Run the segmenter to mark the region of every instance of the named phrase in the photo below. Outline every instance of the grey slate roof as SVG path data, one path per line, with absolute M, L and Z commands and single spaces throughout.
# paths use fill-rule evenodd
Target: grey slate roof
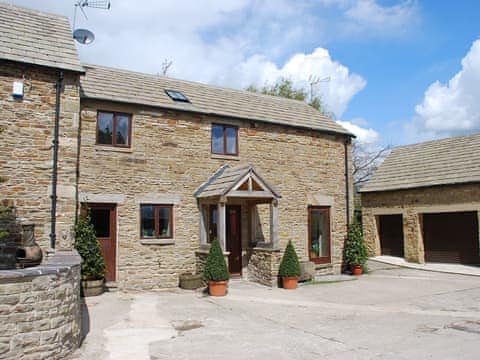
M 23 8 L 4 3 L 0 3 L 0 59 L 15 61 L 80 72 L 84 71 L 81 65 L 73 38 L 69 22 L 66 17 Z
M 259 175 L 254 166 L 250 165 L 242 165 L 232 166 L 227 164 L 218 169 L 210 178 L 195 191 L 194 195 L 198 198 L 203 198 L 217 196 L 224 196 L 241 180 L 250 172 L 254 173 L 268 188 L 275 197 L 279 198 L 281 197 L 278 192 Z
M 300 101 L 265 95 L 187 81 L 94 65 L 83 64 L 87 72 L 81 79 L 82 97 L 153 106 L 179 110 L 192 111 L 205 114 L 241 118 L 251 120 L 257 120 L 277 124 L 293 126 L 335 133 L 351 135 L 348 131 L 304 102 Z M 175 102 L 165 94 L 164 89 L 181 91 L 192 103 Z
M 450 138 L 394 148 L 390 154 L 380 166 L 372 177 L 359 191 L 366 192 L 383 191 L 440 185 L 480 182 L 480 133 L 472 135 Z

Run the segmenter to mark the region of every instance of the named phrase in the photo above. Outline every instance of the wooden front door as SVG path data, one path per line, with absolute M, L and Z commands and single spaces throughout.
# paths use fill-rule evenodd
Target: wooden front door
M 229 272 L 233 275 L 241 275 L 242 269 L 241 237 L 241 206 L 237 205 L 228 205 L 226 209 L 226 246 L 229 253 Z
M 98 241 L 99 241 L 102 249 L 102 254 L 106 263 L 106 268 L 105 281 L 116 281 L 116 267 L 116 204 L 88 204 L 90 211 L 92 223 L 95 229 Z

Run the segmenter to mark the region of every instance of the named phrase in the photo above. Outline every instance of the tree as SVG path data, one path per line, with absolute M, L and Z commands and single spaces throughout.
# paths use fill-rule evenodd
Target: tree
M 271 85 L 266 85 L 259 89 L 253 85 L 248 86 L 245 90 L 248 91 L 267 95 L 278 96 L 295 100 L 306 101 L 308 97 L 308 93 L 304 89 L 300 88 L 295 88 L 293 84 L 292 80 L 285 78 L 280 78 L 275 84 Z M 308 104 L 323 114 L 332 118 L 334 118 L 334 114 L 327 112 L 324 105 L 319 97 L 314 97 Z
M 279 276 L 284 277 L 296 277 L 300 276 L 301 271 L 299 261 L 295 249 L 290 239 L 287 245 L 279 267 Z
M 358 142 L 358 140 L 354 140 L 352 144 L 352 152 L 353 174 L 355 190 L 362 186 L 365 182 L 369 180 L 378 167 L 380 165 L 391 150 L 390 146 L 379 148 L 370 148 Z
M 209 254 L 208 254 L 204 270 L 204 274 L 203 276 L 206 281 L 227 281 L 229 278 L 229 273 L 220 244 L 218 239 L 214 238 L 210 247 Z
M 106 269 L 106 264 L 101 252 L 101 246 L 96 236 L 95 230 L 91 220 L 88 209 L 86 213 L 80 217 L 74 229 L 75 235 L 75 240 L 74 247 L 78 252 L 82 259 L 81 270 L 82 277 L 89 279 L 101 279 L 104 277 Z

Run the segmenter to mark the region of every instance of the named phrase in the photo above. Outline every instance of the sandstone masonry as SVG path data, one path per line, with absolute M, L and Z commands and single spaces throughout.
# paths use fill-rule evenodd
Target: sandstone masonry
M 80 258 L 77 253 L 65 252 L 58 252 L 55 256 L 49 258 L 45 264 L 33 269 L 5 270 L 0 272 L 0 359 L 65 359 L 79 346 L 81 333 L 80 312 Z
M 361 194 L 362 208 L 363 228 L 366 242 L 371 256 L 377 256 L 381 254 L 378 221 L 378 216 L 382 215 L 401 214 L 403 219 L 404 247 L 404 254 L 407 261 L 424 263 L 425 258 L 422 235 L 422 214 L 427 213 L 468 211 L 476 211 L 480 218 L 480 184 L 457 184 L 431 187 L 391 191 L 367 192 Z
M 17 214 L 21 221 L 35 223 L 35 238 L 44 251 L 49 248 L 52 162 L 52 146 L 55 111 L 55 84 L 60 71 L 49 68 L 0 60 L 0 179 L 0 192 L 1 200 L 10 200 L 17 209 Z M 77 160 L 79 112 L 80 104 L 78 74 L 66 72 L 61 96 L 58 177 L 57 232 L 57 248 L 71 249 L 72 240 L 71 231 L 75 221 L 76 207 Z M 24 99 L 17 99 L 12 96 L 12 84 L 18 80 L 24 81 Z

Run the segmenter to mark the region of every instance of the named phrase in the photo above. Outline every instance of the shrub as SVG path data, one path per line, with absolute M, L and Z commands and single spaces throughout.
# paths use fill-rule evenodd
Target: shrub
M 82 259 L 81 270 L 82 277 L 88 279 L 101 279 L 104 277 L 106 268 L 105 262 L 101 252 L 101 246 L 97 239 L 94 228 L 88 211 L 87 214 L 80 216 L 74 230 L 75 234 L 75 240 L 74 247 L 78 252 Z
M 359 265 L 365 267 L 366 262 L 368 258 L 368 251 L 364 241 L 362 232 L 359 224 L 355 222 L 349 225 L 348 233 L 348 237 L 345 246 L 345 259 L 347 264 L 351 266 Z
M 289 240 L 284 253 L 279 269 L 279 275 L 282 277 L 293 277 L 300 276 L 300 271 L 301 273 L 298 257 L 295 250 L 291 240 Z
M 203 276 L 206 281 L 225 281 L 229 279 L 229 273 L 227 267 L 219 241 L 215 238 L 212 242 L 210 248 L 208 256 L 206 262 Z

